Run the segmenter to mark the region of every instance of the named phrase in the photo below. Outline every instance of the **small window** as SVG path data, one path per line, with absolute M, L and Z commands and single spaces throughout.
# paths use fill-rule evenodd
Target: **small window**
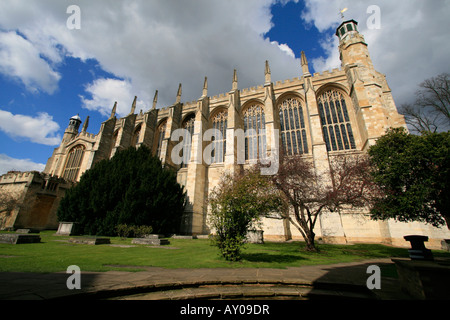
M 353 27 L 352 24 L 347 24 L 347 31 L 350 31 L 348 32 L 353 31 Z
M 345 27 L 342 27 L 340 30 L 341 35 L 342 37 L 345 33 Z

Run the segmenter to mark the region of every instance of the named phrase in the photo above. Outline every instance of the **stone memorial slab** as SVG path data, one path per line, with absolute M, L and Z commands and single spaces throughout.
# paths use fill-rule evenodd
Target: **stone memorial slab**
M 264 240 L 263 235 L 264 231 L 260 230 L 249 230 L 247 233 L 247 235 L 246 242 L 249 243 L 264 244 Z
M 86 237 L 81 237 L 77 238 L 71 238 L 69 239 L 69 243 L 84 244 L 93 245 L 110 244 L 110 239 L 108 238 Z
M 441 242 L 441 249 L 447 251 L 449 251 L 450 253 L 450 239 L 443 239 Z
M 157 246 L 162 245 L 166 245 L 170 244 L 169 240 L 165 239 L 153 238 L 135 238 L 132 240 L 132 244 L 143 244 Z
M 21 234 L 15 233 L 17 234 L 0 234 L 0 243 L 14 244 L 35 243 L 39 243 L 41 239 L 39 235 L 25 234 Z
M 172 238 L 175 239 L 197 239 L 197 237 L 196 236 L 180 235 L 173 235 Z
M 142 238 L 151 239 L 159 239 L 164 238 L 164 235 L 160 234 L 148 234 L 146 235 Z
M 29 229 L 18 229 L 14 232 L 22 234 L 27 234 L 31 232 L 31 230 Z
M 64 235 L 68 236 L 75 235 L 74 230 L 74 225 L 77 223 L 71 222 L 60 222 L 59 225 L 58 229 L 55 235 Z

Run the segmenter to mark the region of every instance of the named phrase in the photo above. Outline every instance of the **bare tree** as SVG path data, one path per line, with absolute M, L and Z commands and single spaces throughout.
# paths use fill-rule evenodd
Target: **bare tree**
M 405 122 L 417 132 L 422 132 L 426 131 L 430 132 L 445 131 L 450 129 L 450 86 L 449 79 L 450 75 L 447 73 L 443 73 L 439 75 L 426 80 L 420 84 L 420 88 L 416 92 L 416 101 L 412 104 L 403 104 L 400 109 L 400 112 L 405 115 Z
M 284 196 L 289 209 L 279 214 L 281 219 L 287 219 L 296 227 L 303 237 L 306 243 L 306 251 L 316 251 L 314 229 L 319 215 L 325 210 L 338 214 L 343 207 L 355 207 L 362 208 L 369 204 L 373 196 L 378 192 L 378 188 L 372 181 L 370 174 L 370 164 L 366 155 L 338 156 L 334 157 L 330 164 L 331 170 L 319 175 L 314 168 L 314 164 L 311 160 L 304 157 L 280 155 L 279 172 L 270 178 L 276 187 Z

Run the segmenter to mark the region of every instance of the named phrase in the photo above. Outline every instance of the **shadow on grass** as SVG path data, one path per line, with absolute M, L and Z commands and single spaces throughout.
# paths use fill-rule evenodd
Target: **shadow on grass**
M 279 263 L 292 263 L 298 261 L 305 260 L 309 260 L 306 258 L 302 257 L 298 255 L 283 254 L 279 254 L 257 253 L 243 253 L 242 255 L 242 259 L 246 261 L 252 262 Z

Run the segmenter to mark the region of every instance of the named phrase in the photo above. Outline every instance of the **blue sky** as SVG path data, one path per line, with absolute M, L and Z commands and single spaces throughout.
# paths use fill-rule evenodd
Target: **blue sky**
M 114 101 L 118 101 L 119 116 L 129 112 L 134 96 L 138 96 L 137 112 L 150 108 L 155 90 L 159 91 L 158 109 L 174 103 L 179 82 L 183 85 L 182 101 L 191 101 L 200 97 L 204 77 L 208 76 L 209 96 L 230 91 L 233 69 L 238 69 L 239 85 L 240 89 L 262 84 L 264 80 L 264 61 L 269 59 L 273 82 L 301 76 L 300 51 L 305 51 L 312 73 L 340 67 L 334 30 L 341 20 L 338 10 L 349 7 L 345 15 L 358 21 L 360 30 L 366 38 L 375 67 L 387 76 L 397 105 L 410 101 L 418 84 L 425 79 L 450 69 L 447 61 L 450 53 L 449 36 L 450 1 L 433 0 L 427 1 L 413 0 L 386 1 L 324 0 L 207 0 L 127 1 L 1 0 L 0 5 L 0 174 L 13 170 L 41 170 L 61 139 L 70 117 L 78 113 L 83 120 L 90 115 L 88 133 L 98 133 L 101 122 L 107 119 Z M 67 7 L 73 3 L 80 8 L 80 30 L 67 29 Z M 370 5 L 376 5 L 380 10 L 381 25 L 379 29 L 370 29 L 367 21 L 372 15 L 366 11 Z

